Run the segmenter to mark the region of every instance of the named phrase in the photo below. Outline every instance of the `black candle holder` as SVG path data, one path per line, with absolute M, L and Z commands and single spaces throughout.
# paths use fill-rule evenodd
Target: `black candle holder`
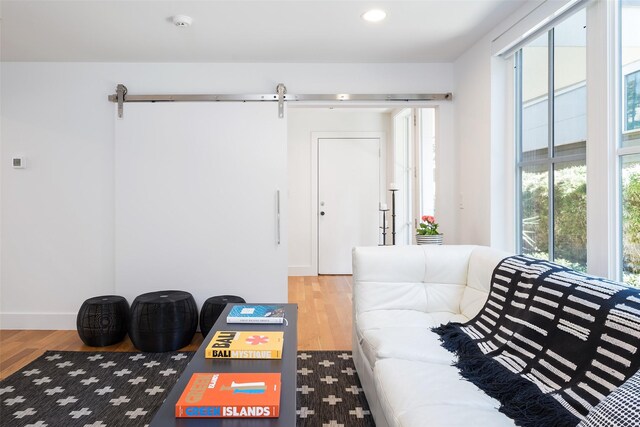
M 382 230 L 382 238 L 383 236 L 382 242 L 382 246 L 386 246 L 386 231 L 388 228 L 386 225 L 386 212 L 390 210 L 388 209 L 379 209 L 380 212 L 382 212 L 382 226 L 380 227 Z
M 399 190 L 397 189 L 390 189 L 391 193 L 392 193 L 391 197 L 392 201 L 392 213 L 391 217 L 392 217 L 391 223 L 392 233 L 392 245 L 396 245 L 396 230 L 395 223 L 396 223 L 395 219 L 396 215 L 395 210 L 396 212 L 395 201 L 395 192 Z

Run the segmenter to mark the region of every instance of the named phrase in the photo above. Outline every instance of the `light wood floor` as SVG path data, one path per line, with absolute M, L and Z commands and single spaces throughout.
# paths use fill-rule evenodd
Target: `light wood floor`
M 290 303 L 297 303 L 299 308 L 298 319 L 298 350 L 351 350 L 352 281 L 350 276 L 320 276 L 318 277 L 289 277 L 288 299 Z M 75 330 L 0 330 L 0 379 L 4 379 L 41 355 L 47 350 L 86 351 L 136 351 L 128 337 L 121 343 L 106 347 L 97 348 L 84 345 Z M 194 351 L 199 347 L 203 339 L 201 333 L 196 333 L 190 345 L 181 349 L 185 351 Z

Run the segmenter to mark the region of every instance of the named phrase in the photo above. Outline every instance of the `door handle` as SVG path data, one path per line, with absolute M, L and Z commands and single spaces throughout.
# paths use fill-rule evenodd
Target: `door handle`
M 324 210 L 323 212 L 322 210 L 320 213 L 321 216 L 324 216 L 325 214 Z
M 280 246 L 281 240 L 281 228 L 280 201 L 280 191 L 276 189 L 276 210 L 275 214 L 276 218 L 276 244 Z

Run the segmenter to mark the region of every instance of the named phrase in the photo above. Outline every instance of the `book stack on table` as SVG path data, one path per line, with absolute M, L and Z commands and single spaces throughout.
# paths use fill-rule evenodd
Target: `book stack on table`
M 290 420 L 291 402 L 295 413 L 295 347 L 283 351 L 286 327 L 290 324 L 285 318 L 285 312 L 293 313 L 293 324 L 295 329 L 295 312 L 292 304 L 270 305 L 238 304 L 226 309 L 215 324 L 175 387 L 165 401 L 164 406 L 173 404 L 176 425 L 188 425 L 177 422 L 183 420 L 239 418 L 272 419 L 281 417 L 281 394 L 291 400 L 291 389 L 293 389 L 293 402 L 287 401 L 285 420 Z M 171 425 L 161 413 L 162 407 L 150 425 Z M 289 333 L 293 334 L 290 344 L 297 344 L 296 331 L 292 329 Z M 287 363 L 282 360 L 286 353 Z

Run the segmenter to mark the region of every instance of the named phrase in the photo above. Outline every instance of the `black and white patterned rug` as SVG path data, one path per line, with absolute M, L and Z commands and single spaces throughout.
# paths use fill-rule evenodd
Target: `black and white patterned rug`
M 44 355 L 0 383 L 0 426 L 5 427 L 86 427 L 143 426 L 148 424 L 193 354 L 189 352 L 149 353 L 81 352 L 47 351 Z M 297 398 L 298 426 L 341 427 L 375 426 L 349 352 L 332 351 L 316 352 L 298 352 Z
M 298 370 L 297 381 L 297 425 L 307 427 L 364 427 L 375 426 L 366 398 L 361 387 L 350 352 L 339 352 L 323 351 L 321 352 L 299 352 L 297 366 Z

